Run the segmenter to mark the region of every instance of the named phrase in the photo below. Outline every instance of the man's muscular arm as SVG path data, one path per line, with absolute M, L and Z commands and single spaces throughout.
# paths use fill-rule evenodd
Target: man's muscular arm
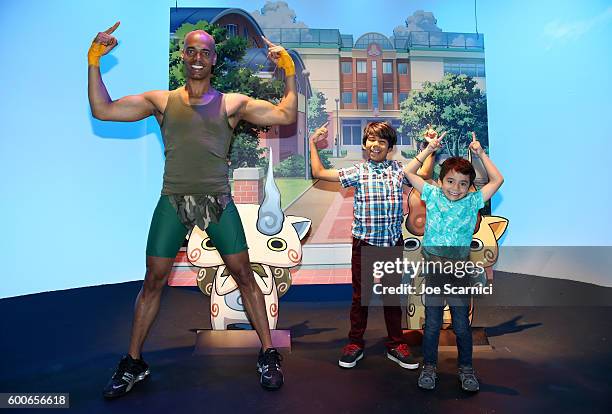
M 137 121 L 145 118 L 151 115 L 155 115 L 158 109 L 155 103 L 162 91 L 156 91 L 148 92 L 138 95 L 127 96 L 114 101 L 110 97 L 102 79 L 99 66 L 99 61 L 100 57 L 110 52 L 117 44 L 117 40 L 112 34 L 121 23 L 117 22 L 110 28 L 103 32 L 98 33 L 92 44 L 88 53 L 88 94 L 92 115 L 96 118 L 101 120 L 118 121 Z
M 285 83 L 284 96 L 279 104 L 275 105 L 267 101 L 255 99 L 239 94 L 232 94 L 231 98 L 234 103 L 235 112 L 233 112 L 234 116 L 239 120 L 243 119 L 253 124 L 262 126 L 279 125 L 288 125 L 294 123 L 297 117 L 297 99 L 295 75 L 295 68 L 292 59 L 283 47 L 274 45 L 265 38 L 263 38 L 268 46 L 268 57 L 278 64 L 277 65 L 285 71 Z

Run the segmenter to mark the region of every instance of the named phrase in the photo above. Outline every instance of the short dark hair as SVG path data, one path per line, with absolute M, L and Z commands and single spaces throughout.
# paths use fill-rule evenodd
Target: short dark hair
M 397 142 L 397 134 L 395 130 L 391 125 L 386 122 L 371 122 L 366 125 L 364 130 L 362 142 L 364 146 L 369 136 L 377 136 L 387 141 L 390 150 Z
M 439 175 L 440 182 L 451 171 L 455 171 L 462 174 L 469 176 L 469 184 L 472 185 L 475 179 L 476 175 L 475 169 L 469 161 L 461 157 L 452 157 L 447 159 L 442 163 L 441 168 Z

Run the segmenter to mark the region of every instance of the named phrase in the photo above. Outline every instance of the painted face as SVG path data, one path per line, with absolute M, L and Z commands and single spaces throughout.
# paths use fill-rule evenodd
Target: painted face
M 242 222 L 249 250 L 250 263 L 257 263 L 275 267 L 290 268 L 300 263 L 302 256 L 301 240 L 306 236 L 311 224 L 311 220 L 305 217 L 291 216 L 285 216 L 282 229 L 276 234 L 272 236 L 263 235 L 257 228 L 257 224 L 259 205 L 249 204 L 236 204 Z M 189 239 L 187 251 L 190 262 L 196 266 L 201 267 L 219 266 L 224 264 L 218 251 L 212 243 L 207 233 L 195 226 Z
M 365 144 L 362 147 L 366 152 L 368 159 L 377 162 L 381 162 L 386 160 L 389 150 L 389 146 L 388 141 L 375 135 L 371 135 L 367 137 Z
M 185 39 L 185 44 L 183 50 L 182 55 L 186 70 L 187 78 L 197 80 L 204 79 L 211 76 L 212 71 L 212 67 L 216 62 L 215 44 L 213 38 L 203 31 L 189 33 Z
M 443 193 L 449 200 L 454 201 L 460 200 L 466 196 L 469 190 L 470 183 L 468 175 L 462 174 L 454 170 L 450 170 L 444 177 L 441 183 L 440 182 Z

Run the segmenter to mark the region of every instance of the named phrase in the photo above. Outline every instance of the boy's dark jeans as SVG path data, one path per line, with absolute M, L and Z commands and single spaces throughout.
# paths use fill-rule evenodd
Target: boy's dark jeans
M 454 295 L 441 293 L 440 295 L 434 294 L 425 295 L 425 323 L 422 346 L 425 364 L 436 364 L 437 360 L 440 330 L 442 326 L 444 305 L 448 304 L 450 309 L 453 329 L 455 333 L 458 352 L 458 365 L 472 366 L 472 336 L 469 318 L 470 295 Z M 442 288 L 446 284 L 456 287 L 469 286 L 469 276 L 465 275 L 458 277 L 453 271 L 449 274 L 442 272 L 440 268 L 435 267 L 424 273 L 425 283 L 429 286 Z M 441 263 L 445 265 L 449 263 L 457 263 L 469 259 L 449 259 L 429 254 L 425 249 L 422 254 L 428 263 Z
M 363 337 L 367 326 L 368 310 L 368 306 L 362 306 L 362 288 L 364 292 L 372 292 L 373 276 L 363 278 L 364 281 L 368 281 L 369 286 L 362 286 L 361 252 L 361 248 L 370 245 L 362 240 L 353 238 L 352 245 L 351 272 L 352 270 L 352 303 L 350 313 L 350 317 L 351 327 L 349 333 L 349 342 L 364 348 L 364 342 Z M 384 317 L 388 335 L 388 339 L 385 344 L 388 349 L 393 349 L 402 343 L 402 324 L 401 320 L 402 314 L 401 306 L 384 306 Z M 401 236 L 395 246 L 403 246 L 403 240 Z
M 458 364 L 461 366 L 472 366 L 472 335 L 469 320 L 469 306 L 449 306 L 452 320 L 452 326 L 455 333 L 458 352 Z M 425 364 L 437 364 L 439 338 L 443 320 L 443 306 L 425 306 L 425 323 L 423 339 L 423 352 Z

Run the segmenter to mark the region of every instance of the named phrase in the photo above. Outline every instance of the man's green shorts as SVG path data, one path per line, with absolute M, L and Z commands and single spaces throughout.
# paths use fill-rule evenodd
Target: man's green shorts
M 162 195 L 159 200 L 154 212 L 148 236 L 146 251 L 147 256 L 174 258 L 183 244 L 189 231 L 180 221 L 176 211 L 166 195 Z M 245 235 L 241 220 L 234 202 L 232 200 L 222 212 L 218 223 L 211 223 L 205 230 L 214 245 L 221 255 L 226 255 L 238 253 L 248 249 Z

